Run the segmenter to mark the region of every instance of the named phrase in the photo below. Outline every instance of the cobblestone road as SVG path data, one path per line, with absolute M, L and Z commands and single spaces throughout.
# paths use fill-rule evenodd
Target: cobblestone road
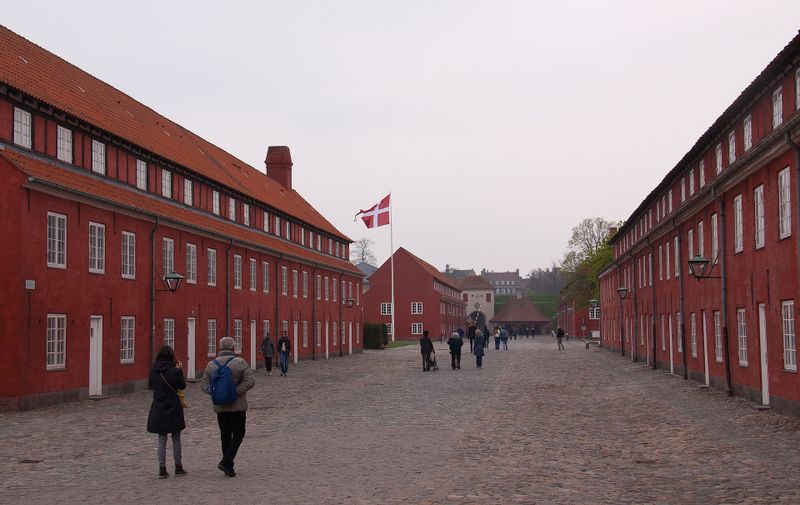
M 655 373 L 603 350 L 585 350 L 580 342 L 566 342 L 567 351 L 557 353 L 553 338 L 537 337 L 535 341 L 511 341 L 509 351 L 490 350 L 480 371 L 466 353 L 462 372 L 450 371 L 443 346 L 439 349 L 440 373 L 421 373 L 417 348 L 371 351 L 343 359 L 292 366 L 288 378 L 259 374 L 256 387 L 249 395 L 248 432 L 237 460 L 237 479 L 227 479 L 216 467 L 219 456 L 216 422 L 208 401 L 193 383 L 188 392 L 187 428 L 183 437 L 186 477 L 156 480 L 155 437 L 143 431 L 150 398 L 146 392 L 29 412 L 0 414 L 0 503 L 79 503 L 96 504 L 141 503 L 201 504 L 206 503 L 346 504 L 575 503 L 800 503 L 800 421 L 753 409 L 751 405 L 659 371 Z

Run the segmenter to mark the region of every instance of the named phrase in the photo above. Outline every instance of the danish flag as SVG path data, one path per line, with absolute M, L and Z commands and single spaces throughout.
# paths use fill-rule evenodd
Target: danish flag
M 372 228 L 385 225 L 390 224 L 390 198 L 391 194 L 389 194 L 378 203 L 368 209 L 359 211 L 355 216 L 354 220 L 360 216 L 367 228 Z

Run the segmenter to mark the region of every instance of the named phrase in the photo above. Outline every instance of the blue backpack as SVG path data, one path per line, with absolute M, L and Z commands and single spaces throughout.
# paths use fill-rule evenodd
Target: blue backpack
M 233 379 L 233 375 L 231 370 L 228 366 L 231 361 L 236 358 L 232 358 L 223 365 L 216 358 L 213 362 L 218 367 L 212 376 L 209 389 L 213 405 L 220 405 L 229 404 L 235 402 L 237 398 L 236 386 Z

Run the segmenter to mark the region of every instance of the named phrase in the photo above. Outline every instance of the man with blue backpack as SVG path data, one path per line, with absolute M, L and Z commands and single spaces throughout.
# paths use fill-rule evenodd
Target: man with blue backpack
M 201 389 L 211 396 L 213 407 L 216 413 L 221 437 L 222 459 L 217 467 L 229 477 L 235 477 L 234 460 L 245 435 L 247 401 L 246 394 L 255 384 L 254 375 L 247 362 L 243 358 L 235 356 L 235 340 L 230 337 L 223 337 L 219 343 L 219 352 L 217 358 L 208 363 L 201 380 Z

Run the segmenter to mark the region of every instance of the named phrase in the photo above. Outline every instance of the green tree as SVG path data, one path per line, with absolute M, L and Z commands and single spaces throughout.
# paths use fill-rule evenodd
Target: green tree
M 612 249 L 608 243 L 609 233 L 612 223 L 602 218 L 586 218 L 573 228 L 571 238 L 561 266 L 567 281 L 564 291 L 567 298 L 574 300 L 577 306 L 582 307 L 587 306 L 590 299 L 599 299 L 599 283 L 598 276 L 612 261 Z

